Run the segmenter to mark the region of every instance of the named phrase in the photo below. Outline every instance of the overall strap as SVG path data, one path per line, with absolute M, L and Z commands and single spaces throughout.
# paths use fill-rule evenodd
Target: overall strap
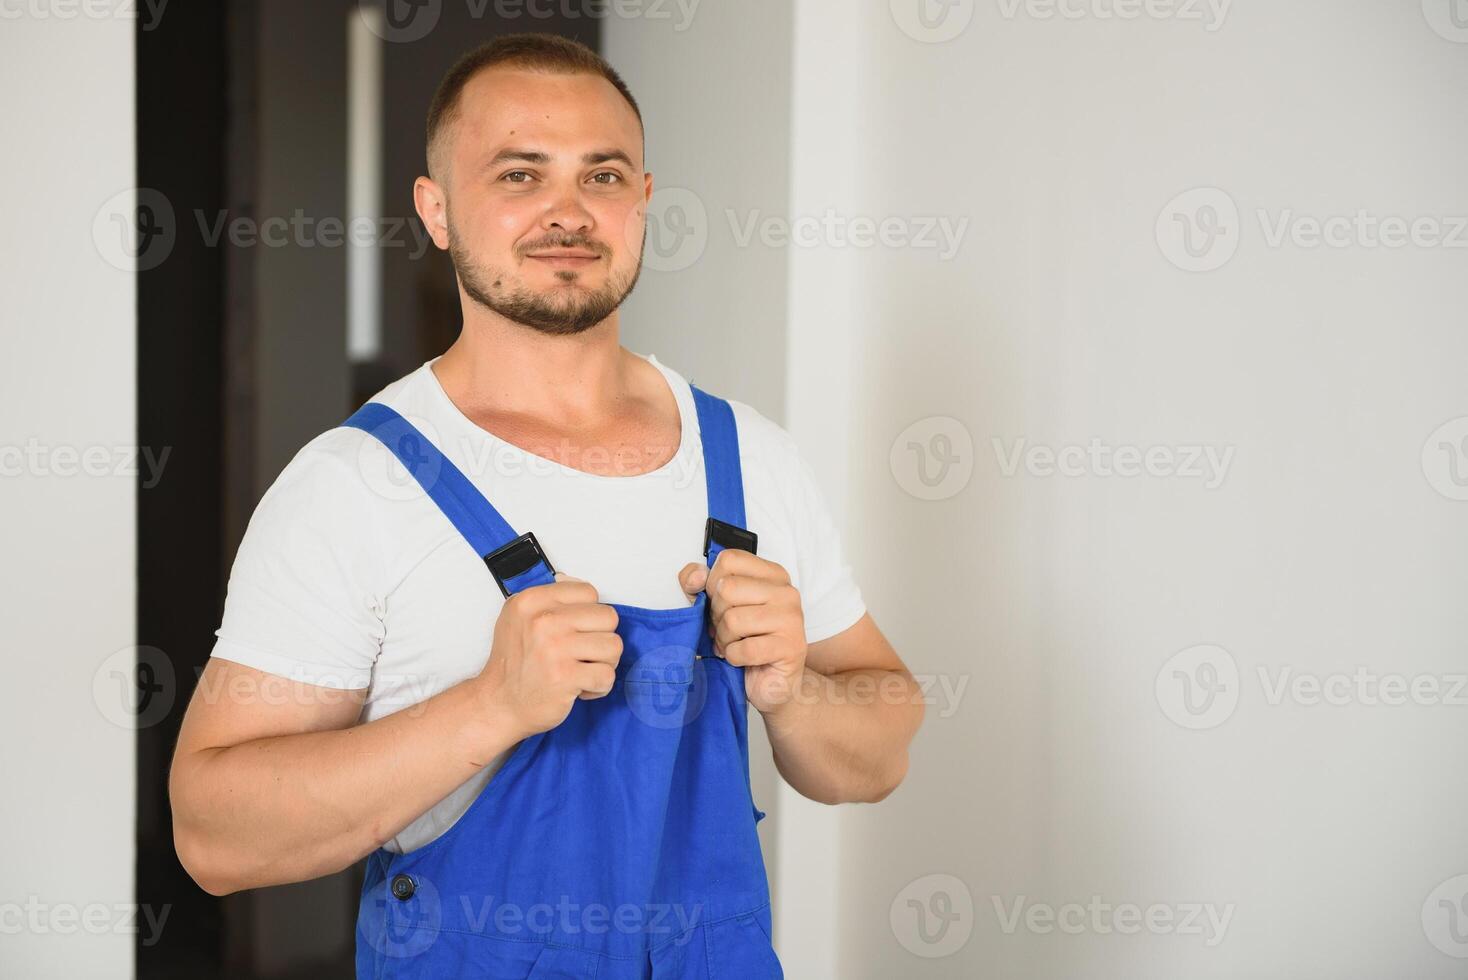
M 737 431 L 732 408 L 727 402 L 690 384 L 697 410 L 707 483 L 708 521 L 706 526 L 705 551 L 709 567 L 713 566 L 719 552 L 729 547 L 755 552 L 757 538 L 746 527 L 743 487 Z
M 518 535 L 468 479 L 430 440 L 394 410 L 380 403 L 367 402 L 342 425 L 359 429 L 375 437 L 395 456 L 472 547 L 482 557 L 506 598 L 524 588 L 554 582 L 554 571 L 532 534 Z

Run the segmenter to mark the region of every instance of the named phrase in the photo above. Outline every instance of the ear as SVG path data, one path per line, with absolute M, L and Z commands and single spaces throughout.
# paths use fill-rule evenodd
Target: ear
M 413 191 L 415 209 L 436 246 L 442 250 L 448 250 L 449 242 L 446 208 L 446 196 L 442 187 L 429 177 L 421 176 L 415 181 Z

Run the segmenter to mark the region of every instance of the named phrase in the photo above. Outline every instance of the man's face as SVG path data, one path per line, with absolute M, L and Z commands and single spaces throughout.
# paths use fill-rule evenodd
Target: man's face
M 457 120 L 448 130 L 445 223 L 447 245 L 464 291 L 474 301 L 514 321 L 547 333 L 576 334 L 604 321 L 629 294 L 640 272 L 646 207 L 652 179 L 643 172 L 641 127 L 633 110 L 612 85 L 598 75 L 549 74 L 495 67 L 477 75 L 462 91 Z

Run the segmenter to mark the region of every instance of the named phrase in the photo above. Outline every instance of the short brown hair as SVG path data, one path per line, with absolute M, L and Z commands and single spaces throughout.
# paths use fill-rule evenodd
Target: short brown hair
M 586 45 L 557 35 L 538 33 L 519 33 L 502 36 L 467 53 L 445 75 L 432 99 L 427 121 L 427 158 L 430 174 L 436 178 L 434 160 L 440 153 L 439 143 L 443 134 L 455 120 L 461 93 L 471 79 L 483 70 L 502 65 L 548 73 L 600 75 L 613 85 L 631 106 L 641 126 L 642 116 L 638 104 L 622 78 L 605 59 Z

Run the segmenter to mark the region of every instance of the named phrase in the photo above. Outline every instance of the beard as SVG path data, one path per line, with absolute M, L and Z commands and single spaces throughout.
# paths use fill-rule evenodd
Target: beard
M 511 276 L 477 261 L 463 244 L 450 217 L 448 223 L 450 257 L 463 290 L 470 299 L 511 321 L 550 335 L 572 335 L 580 333 L 602 322 L 617 309 L 636 285 L 642 266 L 642 256 L 640 250 L 637 264 L 630 274 L 611 274 L 604 286 L 594 290 L 583 289 L 576 285 L 580 273 L 573 270 L 558 270 L 554 275 L 566 285 L 539 294 L 520 286 L 508 290 L 501 287 Z M 544 248 L 575 248 L 591 251 L 610 263 L 610 252 L 606 247 L 582 235 L 566 234 L 531 243 L 516 250 L 521 258 L 532 251 Z

